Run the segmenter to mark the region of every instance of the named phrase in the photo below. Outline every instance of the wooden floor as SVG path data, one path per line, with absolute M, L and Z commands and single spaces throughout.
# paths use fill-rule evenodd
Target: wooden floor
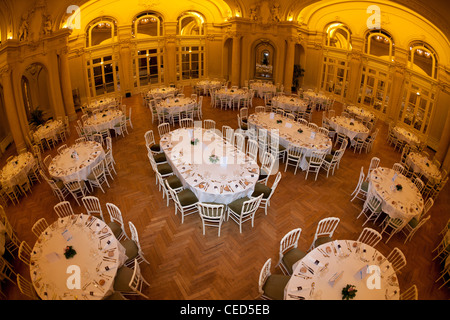
M 322 170 L 316 182 L 311 176 L 305 181 L 305 173 L 299 170 L 294 177 L 292 166 L 284 173 L 284 164 L 281 164 L 282 178 L 270 206 L 267 217 L 262 209 L 257 212 L 254 228 L 248 222 L 240 235 L 238 226 L 231 219 L 223 225 L 221 236 L 217 238 L 217 229 L 207 229 L 206 236 L 202 234 L 201 219 L 196 215 L 187 216 L 182 225 L 180 215 L 175 216 L 173 203 L 166 207 L 166 203 L 155 184 L 155 178 L 148 160 L 143 133 L 152 128 L 158 141 L 157 123 L 152 123 L 150 111 L 143 106 L 140 96 L 124 98 L 123 103 L 132 108 L 132 122 L 134 127 L 126 137 L 113 138 L 113 151 L 118 175 L 104 195 L 98 188 L 93 194 L 101 200 L 105 212 L 107 202 L 114 203 L 121 209 L 125 222 L 132 221 L 136 226 L 144 253 L 151 264 L 141 264 L 143 275 L 152 285 L 145 293 L 154 300 L 225 300 L 250 300 L 259 298 L 258 281 L 261 268 L 268 258 L 272 258 L 272 266 L 277 264 L 280 240 L 288 231 L 298 227 L 303 229 L 298 246 L 306 251 L 310 246 L 318 221 L 323 218 L 333 216 L 342 219 L 334 236 L 339 239 L 356 239 L 362 230 L 363 219 L 355 220 L 362 207 L 362 201 L 350 202 L 350 196 L 357 183 L 361 166 L 367 170 L 370 160 L 374 156 L 381 158 L 381 166 L 390 167 L 400 160 L 400 154 L 386 143 L 387 125 L 379 120 L 380 132 L 371 153 L 354 154 L 352 149 L 347 150 L 335 175 L 328 177 Z M 432 251 L 440 241 L 438 235 L 449 218 L 449 185 L 447 185 L 431 210 L 432 218 L 415 236 L 410 243 L 404 244 L 404 236 L 400 234 L 393 237 L 386 245 L 384 241 L 376 247 L 386 256 L 395 246 L 403 251 L 407 259 L 407 265 L 399 276 L 400 287 L 403 291 L 415 283 L 419 291 L 419 299 L 428 300 L 450 299 L 449 288 L 438 289 L 441 283 L 435 283 L 440 271 L 439 263 L 432 261 Z M 45 182 L 33 185 L 32 194 L 22 198 L 18 206 L 9 205 L 6 209 L 6 214 L 21 239 L 33 244 L 36 240 L 30 228 L 38 218 L 44 217 L 50 222 L 55 220 L 56 215 L 52 208 L 58 202 Z M 237 128 L 237 111 L 210 108 L 210 97 L 204 97 L 203 119 L 214 119 L 219 130 L 224 124 Z M 3 289 L 10 300 L 28 299 L 13 285 L 6 285 Z M 16 270 L 29 278 L 29 270 L 17 259 L 14 263 Z M 7 157 L 17 152 L 12 144 L 0 160 L 0 166 L 4 165 Z M 315 111 L 312 118 L 315 123 L 321 125 L 321 112 Z M 67 144 L 71 145 L 77 137 L 74 127 Z M 85 211 L 69 198 L 76 213 Z M 255 97 L 253 106 L 262 105 L 263 101 Z M 335 107 L 338 115 L 343 107 L 337 103 Z M 279 269 L 272 268 L 272 273 L 282 273 Z M 56 149 L 45 152 L 55 156 Z M 190 88 L 185 88 L 185 94 L 190 95 Z M 274 177 L 270 178 L 268 185 L 272 184 Z

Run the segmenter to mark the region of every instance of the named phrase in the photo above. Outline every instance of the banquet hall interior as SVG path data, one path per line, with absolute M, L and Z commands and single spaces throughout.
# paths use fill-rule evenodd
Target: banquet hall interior
M 446 300 L 450 299 L 450 188 L 447 182 L 450 165 L 450 2 L 443 0 L 275 0 L 202 0 L 198 1 L 122 0 L 0 0 L 0 300 L 69 299 L 190 300 L 341 299 L 341 289 L 349 283 L 357 286 L 355 299 Z M 367 289 L 368 283 L 352 274 L 368 269 L 370 259 L 381 267 L 381 288 Z M 222 157 L 209 153 L 197 164 L 187 156 L 208 152 L 208 140 L 213 134 L 216 148 L 224 146 L 227 153 Z M 69 287 L 67 266 L 81 264 L 81 287 Z M 336 221 L 332 230 L 320 234 L 319 227 L 324 221 Z M 101 215 L 88 209 L 88 197 L 100 205 Z M 361 238 L 366 231 L 380 238 L 370 244 Z M 246 163 L 228 164 L 231 157 L 240 155 Z M 219 225 L 207 225 L 206 215 Z

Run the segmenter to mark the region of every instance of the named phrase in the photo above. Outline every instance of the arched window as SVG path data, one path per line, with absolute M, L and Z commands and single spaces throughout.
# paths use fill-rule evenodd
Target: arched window
M 340 22 L 336 22 L 328 25 L 326 29 L 326 46 L 334 47 L 347 50 L 352 50 L 351 39 L 351 33 L 347 26 Z
M 111 43 L 115 41 L 117 36 L 117 23 L 114 19 L 105 17 L 101 17 L 96 19 L 89 24 L 86 30 L 86 47 L 96 46 L 98 45 Z
M 380 29 L 381 30 L 375 30 L 371 31 L 366 34 L 365 49 L 367 54 L 391 61 L 394 56 L 394 43 L 393 39 L 391 35 L 385 31 Z
M 136 16 L 132 23 L 132 36 L 137 38 L 154 37 L 163 36 L 163 19 L 158 13 L 154 12 L 146 12 L 140 14 Z
M 432 78 L 436 78 L 437 72 L 437 67 L 438 63 L 436 54 L 432 47 L 427 44 L 423 42 L 414 42 L 410 44 L 409 50 L 409 68 L 419 73 L 424 74 Z
M 199 36 L 204 35 L 203 25 L 205 21 L 204 17 L 200 13 L 193 11 L 188 11 L 180 15 L 178 19 L 177 30 L 177 35 L 186 36 Z

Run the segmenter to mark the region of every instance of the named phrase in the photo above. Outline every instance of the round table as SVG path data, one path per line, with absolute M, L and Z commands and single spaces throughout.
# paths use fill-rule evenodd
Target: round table
M 53 138 L 51 139 L 57 140 L 57 134 L 63 129 L 64 125 L 62 121 L 58 120 L 53 120 L 44 124 L 40 127 L 34 132 L 33 137 L 35 141 L 39 141 L 44 139 L 48 139 Z
M 286 111 L 293 112 L 305 112 L 308 106 L 308 102 L 303 99 L 296 97 L 291 96 L 287 96 L 281 95 L 283 96 L 276 96 L 272 98 L 272 103 L 273 107 L 282 109 Z
M 250 84 L 250 88 L 256 92 L 258 97 L 263 98 L 264 98 L 264 93 L 269 92 L 273 93 L 274 95 L 276 92 L 276 85 L 275 85 L 271 83 L 253 82 L 255 83 Z
M 320 245 L 311 251 L 302 259 L 293 266 L 293 273 L 285 289 L 285 300 L 342 300 L 342 289 L 349 284 L 355 286 L 357 291 L 354 300 L 398 300 L 400 296 L 400 290 L 396 273 L 391 264 L 378 250 L 366 244 L 351 240 L 337 240 Z
M 86 108 L 88 112 L 94 112 L 92 111 L 97 110 L 101 111 L 112 107 L 116 107 L 117 103 L 116 99 L 114 98 L 106 98 L 104 99 L 91 101 L 89 104 Z
M 44 300 L 99 300 L 112 293 L 116 271 L 127 259 L 124 248 L 114 236 L 111 230 L 105 222 L 95 217 L 83 214 L 76 215 L 60 218 L 49 226 L 39 237 L 32 249 L 30 268 L 31 279 L 34 287 L 40 298 Z M 69 245 L 77 252 L 72 258 L 65 258 L 65 250 Z
M 429 160 L 427 156 L 416 152 L 410 152 L 407 156 L 405 162 L 411 167 L 413 171 L 418 173 L 426 177 L 426 178 L 434 183 L 439 183 L 442 179 L 442 174 L 440 170 L 435 163 Z
M 86 141 L 77 143 L 67 148 L 53 158 L 48 169 L 50 175 L 57 180 L 61 180 L 64 182 L 75 180 L 87 180 L 87 176 L 90 174 L 93 167 L 105 158 L 105 153 L 100 143 L 93 141 Z
M 329 124 L 337 133 L 341 133 L 347 136 L 352 141 L 355 137 L 364 140 L 368 137 L 369 133 L 369 129 L 361 122 L 354 119 L 341 116 L 336 116 L 329 119 Z
M 18 155 L 11 159 L 3 168 L 0 172 L 0 185 L 6 188 L 11 188 L 22 183 L 24 180 L 28 179 L 28 173 L 32 170 L 36 163 L 36 160 L 33 155 L 29 152 L 25 152 Z
M 222 84 L 222 82 L 215 80 L 202 80 L 198 82 L 197 81 L 196 87 L 202 89 L 204 95 L 208 95 L 209 94 L 208 90 L 211 89 L 217 89 L 221 88 Z
M 329 136 L 320 133 L 303 124 L 294 121 L 275 113 L 257 113 L 249 115 L 248 124 L 250 129 L 263 128 L 269 130 L 277 130 L 279 137 L 279 143 L 286 148 L 291 144 L 299 146 L 305 149 L 302 161 L 300 163 L 300 168 L 306 171 L 308 164 L 304 157 L 312 156 L 311 155 L 313 151 L 323 151 L 330 154 L 332 147 L 332 142 Z
M 369 184 L 368 193 L 374 193 L 382 199 L 382 210 L 392 218 L 399 218 L 403 220 L 403 225 L 399 228 L 401 228 L 413 218 L 421 214 L 424 206 L 424 201 L 422 196 L 418 189 L 410 179 L 401 174 L 396 173 L 393 169 L 382 167 L 378 167 L 371 172 L 369 179 Z M 397 190 L 397 185 L 401 185 L 401 190 Z
M 227 89 L 220 89 L 216 91 L 216 96 L 220 98 L 222 97 L 226 97 L 230 98 L 234 100 L 237 99 L 244 98 L 250 93 L 246 90 L 242 89 L 231 89 L 225 88 Z
M 363 108 L 358 107 L 354 105 L 350 105 L 345 109 L 351 114 L 361 117 L 362 120 L 368 122 L 373 121 L 375 117 L 374 113 L 371 112 Z
M 166 87 L 162 88 L 158 88 L 152 89 L 147 94 L 154 98 L 159 98 L 157 97 L 164 99 L 168 96 L 171 95 L 176 95 L 178 91 L 178 89 L 174 87 Z
M 220 133 L 200 128 L 188 129 L 183 128 L 172 131 L 161 138 L 160 143 L 168 161 L 175 173 L 182 182 L 183 186 L 192 190 L 200 202 L 212 202 L 228 204 L 240 198 L 251 196 L 259 176 L 259 168 L 257 163 L 233 146 L 225 142 Z
M 394 134 L 400 141 L 403 141 L 412 146 L 417 146 L 421 144 L 421 140 L 420 139 L 417 135 L 406 129 L 402 127 L 396 126 L 392 129 Z
M 190 98 L 191 97 L 186 97 L 184 98 L 167 98 L 163 100 L 158 104 L 156 106 L 156 110 L 161 113 L 167 113 L 170 115 L 181 112 L 186 111 L 189 109 L 193 109 L 195 105 L 196 101 Z
M 306 91 L 304 92 L 303 93 L 303 98 L 306 98 L 310 99 L 311 102 L 316 103 L 326 104 L 328 100 L 328 97 L 325 95 L 321 93 L 318 93 Z
M 123 115 L 123 111 L 114 109 L 112 110 L 104 110 L 94 114 L 90 116 L 85 120 L 84 125 L 84 129 L 91 132 L 99 132 L 103 130 L 110 129 L 114 129 L 114 126 L 120 122 Z

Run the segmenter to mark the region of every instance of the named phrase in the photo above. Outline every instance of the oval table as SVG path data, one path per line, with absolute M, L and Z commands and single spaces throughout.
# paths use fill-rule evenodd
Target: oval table
M 172 131 L 161 138 L 160 144 L 170 165 L 184 186 L 192 190 L 200 202 L 212 202 L 228 204 L 240 198 L 251 196 L 259 176 L 259 167 L 257 163 L 233 146 L 225 142 L 220 133 L 200 128 L 190 129 L 183 128 Z
M 28 179 L 27 174 L 32 170 L 36 163 L 36 160 L 33 155 L 29 152 L 25 152 L 13 157 L 0 171 L 0 185 L 6 188 L 11 188 L 22 183 L 24 180 Z
M 396 126 L 393 129 L 393 133 L 398 140 L 403 141 L 412 146 L 417 146 L 421 144 L 421 139 L 415 134 L 408 130 L 402 127 Z
M 77 214 L 59 219 L 50 225 L 39 237 L 32 249 L 30 267 L 31 280 L 36 291 L 40 298 L 44 300 L 100 300 L 113 292 L 114 278 L 119 267 L 123 265 L 127 258 L 124 248 L 114 236 L 111 230 L 105 222 L 95 217 L 84 214 Z M 72 258 L 66 258 L 64 253 L 67 246 L 71 246 L 77 252 Z M 79 267 L 79 282 L 74 281 L 75 274 L 71 266 Z
M 91 101 L 87 107 L 86 106 L 86 110 L 90 113 L 94 112 L 96 110 L 102 111 L 109 108 L 115 108 L 117 105 L 117 100 L 114 98 L 106 98 L 104 99 Z
M 86 141 L 77 143 L 67 148 L 53 158 L 49 165 L 48 171 L 52 178 L 66 182 L 74 180 L 87 180 L 88 175 L 90 174 L 93 167 L 105 158 L 105 153 L 101 144 L 94 141 Z M 74 153 L 75 151 L 78 156 L 78 158 Z
M 363 108 L 358 107 L 354 105 L 348 105 L 346 109 L 350 114 L 361 117 L 362 120 L 366 122 L 370 122 L 374 120 L 375 118 L 375 114 Z
M 222 84 L 222 82 L 221 81 L 213 80 L 202 80 L 196 83 L 196 87 L 202 90 L 203 91 L 203 95 L 208 95 L 209 93 L 209 89 L 217 89 L 221 88 Z
M 303 94 L 303 98 L 305 98 L 309 99 L 312 103 L 317 104 L 315 103 L 326 104 L 328 100 L 328 97 L 325 95 L 321 93 L 317 93 L 308 91 L 304 91 Z
M 250 84 L 250 88 L 256 92 L 258 97 L 263 98 L 264 98 L 264 94 L 267 92 L 274 94 L 276 93 L 276 85 L 275 85 L 271 83 L 257 82 L 253 82 L 255 83 Z
M 285 289 L 285 300 L 342 300 L 342 289 L 349 284 L 355 286 L 357 291 L 354 300 L 398 300 L 401 295 L 396 273 L 391 264 L 378 250 L 366 244 L 351 240 L 336 240 L 321 245 L 310 252 L 293 266 L 293 273 Z
M 159 88 L 151 89 L 148 93 L 147 95 L 151 98 L 160 98 L 164 99 L 168 96 L 170 95 L 174 95 L 174 96 L 178 93 L 178 89 L 174 87 L 162 87 L 164 88 Z
M 393 169 L 382 167 L 378 167 L 372 171 L 369 177 L 369 182 L 368 193 L 374 193 L 382 199 L 382 211 L 389 215 L 392 218 L 399 218 L 403 220 L 403 224 L 399 230 L 413 218 L 421 214 L 424 206 L 424 201 L 422 196 L 418 189 L 410 179 L 401 174 L 396 173 Z M 401 185 L 401 190 L 397 190 L 397 185 Z
M 64 125 L 62 121 L 58 120 L 52 120 L 41 126 L 36 130 L 33 134 L 34 141 L 39 141 L 45 139 L 50 139 L 50 138 L 56 141 L 58 140 L 57 138 L 57 134 L 63 129 Z
M 156 108 L 157 112 L 162 113 L 166 113 L 172 116 L 175 112 L 176 113 L 187 111 L 194 108 L 196 101 L 190 98 L 191 97 L 180 98 L 174 97 L 176 98 L 169 98 L 163 99 L 160 103 L 156 105 Z
M 306 125 L 296 122 L 280 115 L 279 114 L 262 112 L 262 113 L 251 114 L 248 119 L 248 124 L 250 129 L 256 129 L 263 128 L 269 130 L 278 130 L 279 139 L 279 143 L 287 149 L 290 143 L 303 148 L 307 151 L 303 153 L 303 158 L 299 166 L 303 170 L 307 169 L 308 164 L 305 158 L 311 156 L 313 151 L 322 151 L 326 153 L 330 153 L 332 148 L 332 142 L 329 136 L 316 131 Z

